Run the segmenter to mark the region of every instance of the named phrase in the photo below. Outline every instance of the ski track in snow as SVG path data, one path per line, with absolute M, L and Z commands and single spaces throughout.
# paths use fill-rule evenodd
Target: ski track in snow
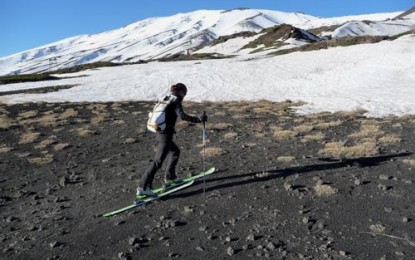
M 68 78 L 57 81 L 49 81 L 30 83 L 20 83 L 1 86 L 0 92 L 60 85 L 80 84 L 74 88 L 43 94 L 20 94 L 0 97 L 0 102 L 7 103 L 40 102 L 71 102 L 153 100 L 168 92 L 168 86 L 181 81 L 189 87 L 187 100 L 199 102 L 204 101 L 231 101 L 246 100 L 253 101 L 264 99 L 275 101 L 283 101 L 289 99 L 295 101 L 303 101 L 307 104 L 298 108 L 297 112 L 303 114 L 327 111 L 351 111 L 359 109 L 368 110 L 367 116 L 380 117 L 390 115 L 415 114 L 415 77 L 413 71 L 415 64 L 415 35 L 408 35 L 393 41 L 385 41 L 375 44 L 366 44 L 347 47 L 340 47 L 317 51 L 296 53 L 272 57 L 260 57 L 250 60 L 245 57 L 220 60 L 184 61 L 163 63 L 157 62 L 145 64 L 106 68 L 64 75 L 64 77 L 84 75 L 88 77 Z

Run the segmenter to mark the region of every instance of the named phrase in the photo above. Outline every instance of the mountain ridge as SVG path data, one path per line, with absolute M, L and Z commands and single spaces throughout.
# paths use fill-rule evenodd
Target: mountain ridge
M 220 37 L 246 31 L 259 32 L 266 28 L 286 23 L 301 29 L 315 26 L 313 23 L 318 25 L 334 21 L 299 13 L 288 13 L 270 10 L 250 9 L 235 9 L 233 10 L 200 10 L 188 13 L 181 13 L 171 16 L 155 18 L 149 18 L 129 24 L 120 28 L 96 34 L 86 34 L 75 36 L 29 50 L 5 57 L 0 59 L 0 75 L 22 74 L 47 72 L 52 70 L 61 69 L 93 62 L 135 62 L 143 60 L 154 60 L 185 52 L 194 50 Z M 391 16 L 396 17 L 395 13 L 381 14 L 375 17 L 383 18 Z

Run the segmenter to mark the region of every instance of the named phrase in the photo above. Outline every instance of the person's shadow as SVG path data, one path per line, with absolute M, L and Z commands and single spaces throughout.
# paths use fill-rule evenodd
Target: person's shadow
M 284 178 L 296 174 L 317 173 L 315 172 L 346 167 L 359 167 L 361 168 L 378 166 L 387 162 L 394 158 L 403 157 L 411 155 L 412 153 L 407 152 L 398 154 L 372 157 L 367 157 L 348 159 L 336 160 L 328 158 L 320 159 L 321 161 L 325 161 L 329 163 L 324 163 L 312 165 L 299 166 L 283 169 L 263 171 L 217 177 L 213 177 L 225 171 L 219 171 L 208 177 L 206 177 L 205 183 L 219 182 L 218 185 L 207 187 L 204 192 L 208 192 L 222 189 L 254 183 L 266 182 L 278 178 Z M 170 196 L 166 199 L 179 197 L 184 198 L 204 193 L 203 187 L 193 191 Z M 203 180 L 199 179 L 198 184 L 203 184 Z

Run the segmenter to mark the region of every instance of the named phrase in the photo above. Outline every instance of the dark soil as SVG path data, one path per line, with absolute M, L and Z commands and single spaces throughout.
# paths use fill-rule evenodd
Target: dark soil
M 55 92 L 66 89 L 69 89 L 74 87 L 77 85 L 65 85 L 63 86 L 54 86 L 37 88 L 31 89 L 27 89 L 10 91 L 0 92 L 0 96 L 10 95 L 17 94 L 42 94 L 46 93 Z
M 294 115 L 289 107 L 295 104 L 277 104 L 263 101 L 258 103 L 183 104 L 188 114 L 198 114 L 205 109 L 209 116 L 207 148 L 222 148 L 223 155 L 206 158 L 206 167 L 214 166 L 219 170 L 207 178 L 205 194 L 201 182 L 164 199 L 110 218 L 104 218 L 100 215 L 133 203 L 138 180 L 154 154 L 155 137 L 151 134 L 144 134 L 145 121 L 153 103 L 139 102 L 95 104 L 50 104 L 46 103 L 0 106 L 0 195 L 0 259 L 225 259 L 229 258 L 318 259 L 415 259 L 415 193 L 414 189 L 415 171 L 408 161 L 413 159 L 415 122 L 414 117 L 376 119 L 369 120 L 358 114 L 343 113 L 314 115 L 306 117 Z M 326 143 L 345 140 L 367 123 L 380 126 L 384 135 L 395 135 L 401 138 L 400 142 L 376 143 L 377 153 L 359 157 L 319 155 Z M 201 172 L 202 168 L 201 126 L 180 122 L 175 139 L 182 151 L 178 170 L 183 175 Z M 274 138 L 274 127 L 299 131 L 293 138 Z M 304 141 L 306 135 L 323 131 L 325 139 L 316 141 Z M 41 134 L 37 139 L 24 142 L 22 136 L 28 132 Z M 318 122 L 340 122 L 336 125 L 317 129 Z M 298 130 L 301 125 L 315 125 L 307 134 Z M 154 186 L 159 186 L 163 177 L 163 170 L 157 174 Z M 54 120 L 44 121 L 47 115 L 55 115 Z M 66 144 L 59 150 L 56 144 Z

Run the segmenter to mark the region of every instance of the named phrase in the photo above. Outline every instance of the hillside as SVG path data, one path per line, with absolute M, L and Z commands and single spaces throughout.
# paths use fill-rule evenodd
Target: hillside
M 127 63 L 164 59 L 197 50 L 221 37 L 247 31 L 258 33 L 264 29 L 278 25 L 285 24 L 304 30 L 325 26 L 340 25 L 354 20 L 363 21 L 373 21 L 396 17 L 397 13 L 367 15 L 331 18 L 321 18 L 299 13 L 287 13 L 269 10 L 239 9 L 232 10 L 203 10 L 175 15 L 168 17 L 159 17 L 142 20 L 114 30 L 92 35 L 80 35 L 6 57 L 0 59 L 0 75 L 41 73 L 63 69 L 88 63 L 104 62 Z M 363 26 L 365 23 L 359 25 L 359 30 L 368 30 L 367 34 L 373 34 L 382 35 L 386 33 L 381 30 L 384 26 L 388 35 L 401 33 L 403 28 L 415 23 L 413 18 L 408 20 L 394 21 L 399 25 L 393 25 L 386 22 L 377 26 Z M 341 33 L 334 32 L 333 38 L 348 35 L 354 29 L 348 29 L 345 34 L 343 28 Z M 241 44 L 248 44 L 242 40 Z M 330 33 L 325 32 L 324 36 Z

